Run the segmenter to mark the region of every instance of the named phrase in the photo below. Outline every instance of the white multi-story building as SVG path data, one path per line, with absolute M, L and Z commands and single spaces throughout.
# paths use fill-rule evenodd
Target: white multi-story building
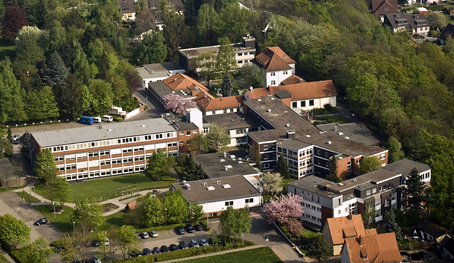
M 268 47 L 261 53 L 255 57 L 255 62 L 265 73 L 265 81 L 266 86 L 276 86 L 294 74 L 295 74 L 295 61 L 288 56 L 284 51 L 278 47 Z

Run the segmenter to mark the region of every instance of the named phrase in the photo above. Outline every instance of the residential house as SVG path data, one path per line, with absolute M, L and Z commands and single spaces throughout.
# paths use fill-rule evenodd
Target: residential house
M 454 14 L 454 7 L 445 7 L 443 10 L 444 13 L 452 17 Z
M 118 0 L 118 2 L 122 16 L 122 20 L 128 22 L 137 20 L 136 19 L 136 14 L 134 4 L 134 0 Z
M 186 142 L 199 133 L 199 127 L 191 123 L 184 126 L 179 126 L 165 118 L 154 118 L 145 120 L 128 122 L 93 125 L 69 129 L 35 132 L 31 132 L 29 147 L 32 164 L 34 164 L 37 156 L 42 149 L 49 149 L 54 157 L 58 171 L 57 176 L 65 178 L 69 181 L 82 180 L 145 171 L 148 159 L 157 149 L 161 149 L 168 154 L 177 155 Z M 185 134 L 180 137 L 180 133 Z
M 341 263 L 353 263 L 376 262 L 402 262 L 402 257 L 399 250 L 395 234 L 393 233 L 381 233 L 383 234 L 368 235 L 350 238 L 346 238 L 343 247 L 341 255 Z
M 335 218 L 329 218 L 326 223 L 322 230 L 323 238 L 333 250 L 333 255 L 337 255 L 341 254 L 342 248 L 346 240 L 352 238 L 356 238 L 361 236 L 365 236 L 376 235 L 377 233 L 375 229 L 365 229 L 363 223 L 361 215 L 352 215 Z
M 208 46 L 192 48 L 184 49 L 179 49 L 179 60 L 180 66 L 188 72 L 198 73 L 201 70 L 197 68 L 196 63 L 196 58 L 200 55 L 204 53 L 212 53 L 217 55 L 219 51 L 220 45 L 216 45 L 214 46 Z M 255 38 L 248 34 L 242 38 L 242 43 L 237 43 L 231 44 L 235 53 L 235 59 L 239 68 L 246 64 L 251 63 L 255 56 L 256 51 L 255 44 Z
M 266 86 L 276 86 L 295 73 L 295 61 L 288 56 L 280 47 L 267 47 L 263 52 L 256 56 L 254 61 L 265 73 L 265 77 L 264 82 Z
M 383 25 L 391 30 L 392 33 L 407 31 L 411 32 L 413 34 L 417 34 L 427 36 L 430 29 L 430 25 L 423 14 L 408 14 L 398 13 L 396 14 L 386 14 L 385 16 Z
M 444 239 L 440 242 L 439 246 L 438 246 L 441 251 L 445 256 L 447 258 L 451 260 L 451 261 L 454 260 L 454 241 L 449 235 L 445 235 Z
M 244 96 L 240 95 L 235 96 L 221 97 L 217 98 L 213 98 L 209 100 L 199 100 L 198 105 L 204 114 L 205 115 L 215 115 L 231 113 L 239 112 L 243 112 L 243 106 Z
M 252 185 L 243 175 L 235 175 L 237 176 L 222 177 L 218 177 L 214 179 L 204 179 L 195 181 L 176 183 L 172 184 L 171 188 L 174 190 L 180 190 L 184 198 L 189 204 L 196 203 L 202 205 L 206 217 L 218 216 L 229 207 L 237 209 L 248 207 L 258 207 L 262 205 L 262 197 L 259 189 Z
M 251 88 L 246 92 L 244 96 L 246 100 L 258 99 L 263 96 L 274 95 L 280 99 L 289 107 L 300 115 L 302 111 L 308 111 L 317 108 L 323 108 L 325 104 L 330 104 L 331 106 L 336 107 L 336 99 L 337 93 L 332 80 L 324 80 L 326 81 L 302 82 L 292 84 L 277 86 L 269 86 L 266 88 L 257 88 L 255 89 Z M 282 100 L 283 99 L 291 99 L 289 100 Z
M 249 132 L 258 131 L 260 128 L 258 124 L 256 123 L 246 115 L 240 112 L 233 113 L 228 113 L 220 115 L 208 115 L 204 116 L 204 133 L 209 132 L 210 124 L 215 123 L 223 128 L 229 133 L 230 137 L 230 143 L 226 146 L 238 146 L 247 144 L 247 135 Z
M 434 223 L 429 221 L 426 221 L 419 224 L 414 228 L 413 233 L 413 238 L 431 242 L 434 241 L 442 239 L 441 237 L 445 235 L 446 234 L 451 234 L 448 230 Z
M 453 36 L 454 34 L 454 24 L 450 23 L 449 23 L 441 33 L 439 38 L 445 41 L 449 38 Z
M 388 14 L 400 13 L 400 7 L 397 0 L 372 0 L 371 3 L 371 11 L 375 16 L 379 18 L 381 22 L 384 22 L 384 17 L 387 13 Z
M 138 72 L 142 79 L 142 87 L 148 87 L 148 82 L 154 82 L 161 81 L 174 75 L 178 73 L 184 74 L 186 71 L 180 67 L 177 63 L 173 62 L 162 62 L 164 63 L 147 64 L 137 68 Z
M 151 16 L 152 22 L 152 26 L 153 28 L 157 28 L 162 31 L 164 27 L 165 26 L 161 17 L 161 13 L 158 10 L 159 5 L 161 2 L 161 0 L 148 0 L 148 5 L 151 10 L 153 10 L 148 14 Z M 168 2 L 174 6 L 176 11 L 178 15 L 183 15 L 184 6 L 181 0 L 168 0 Z

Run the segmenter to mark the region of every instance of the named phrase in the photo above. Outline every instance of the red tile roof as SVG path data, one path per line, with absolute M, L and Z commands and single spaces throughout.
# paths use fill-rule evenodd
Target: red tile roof
M 332 218 L 328 218 L 327 221 L 328 227 L 330 231 L 332 243 L 334 245 L 339 245 L 343 244 L 345 240 L 351 237 L 366 236 L 366 234 L 363 223 L 361 215 L 352 215 L 350 220 L 346 217 Z
M 250 99 L 257 99 L 263 96 L 272 95 L 280 92 L 281 91 L 286 90 L 291 93 L 291 100 L 293 101 L 298 100 L 318 98 L 337 96 L 337 92 L 331 79 L 325 81 L 307 82 L 303 82 L 295 84 L 276 86 L 271 88 L 272 92 L 270 92 L 270 88 L 257 88 L 252 91 L 248 90 L 247 93 Z
M 255 59 L 259 65 L 265 69 L 265 71 L 277 71 L 281 70 L 292 69 L 292 67 L 288 65 L 290 64 L 294 64 L 295 62 L 294 60 L 290 58 L 287 54 L 278 47 L 268 47 L 261 53 L 257 55 Z
M 402 257 L 399 251 L 395 235 L 394 233 L 385 233 L 383 234 L 374 235 L 368 236 L 362 236 L 355 238 L 351 238 L 345 239 L 345 241 L 343 249 L 347 249 L 348 254 L 349 258 L 349 262 L 354 263 L 360 263 L 369 262 L 373 263 L 392 262 L 402 262 Z
M 294 74 L 293 74 L 287 78 L 283 81 L 282 80 L 281 85 L 286 85 L 295 84 L 303 82 L 307 82 L 305 80 L 298 76 Z
M 217 98 L 214 98 L 209 101 L 199 105 L 200 109 L 201 107 L 205 112 L 215 110 L 221 110 L 231 108 L 237 108 L 241 106 L 243 101 L 244 101 L 244 96 L 240 95 L 236 95 L 238 96 L 233 96 Z
M 135 200 L 133 201 L 129 203 L 128 203 L 126 207 L 130 209 L 130 210 L 134 210 L 136 208 L 136 204 L 137 204 Z
M 188 89 L 197 93 L 198 89 L 199 90 L 203 92 L 208 93 L 208 89 L 203 85 L 199 82 L 188 76 L 180 73 L 178 73 L 168 78 L 163 80 L 163 81 L 170 89 L 174 91 L 179 90 L 183 90 Z

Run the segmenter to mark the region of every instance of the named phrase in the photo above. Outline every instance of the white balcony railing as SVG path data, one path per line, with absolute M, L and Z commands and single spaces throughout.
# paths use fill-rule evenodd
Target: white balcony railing
M 375 210 L 380 210 L 381 208 L 381 204 L 377 204 L 376 206 L 375 204 Z
M 377 216 L 379 217 L 375 217 L 375 222 L 378 222 L 382 220 L 383 218 L 383 216 Z
M 395 199 L 393 200 L 391 200 L 391 205 L 393 205 L 397 204 L 397 200 Z

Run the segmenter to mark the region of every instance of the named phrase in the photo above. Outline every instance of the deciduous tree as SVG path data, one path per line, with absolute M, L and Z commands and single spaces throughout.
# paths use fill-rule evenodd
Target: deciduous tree
M 278 162 L 277 164 L 276 171 L 280 173 L 280 174 L 284 179 L 288 179 L 290 176 L 289 168 L 286 160 L 285 159 L 281 153 L 278 158 Z
M 277 172 L 276 173 L 268 172 L 264 172 L 262 176 L 262 180 L 261 182 L 263 186 L 265 192 L 272 195 L 281 192 L 283 189 L 282 184 L 283 186 L 283 179 L 281 175 Z
M 151 33 L 145 34 L 141 44 L 139 47 L 139 55 L 140 63 L 145 64 L 156 63 L 160 63 L 164 61 L 167 55 L 167 49 L 164 43 L 164 38 L 162 32 L 155 30 Z
M 164 205 L 165 209 L 166 221 L 170 224 L 180 223 L 184 222 L 188 219 L 189 215 L 189 208 L 188 204 L 182 195 L 181 191 L 177 190 L 173 190 L 175 191 L 170 191 L 163 195 L 161 199 Z
M 373 221 L 374 223 L 375 215 L 375 208 L 371 205 L 367 205 L 364 210 L 362 214 L 362 218 L 364 226 L 366 229 L 370 228 L 370 225 Z
M 200 204 L 196 202 L 189 204 L 190 217 L 192 221 L 192 222 L 196 222 L 202 219 L 202 218 L 204 214 L 203 206 Z
M 65 177 L 58 177 L 55 182 L 55 188 L 54 192 L 56 199 L 56 200 L 60 202 L 60 207 L 63 208 L 64 204 L 69 201 L 71 200 L 71 190 L 69 182 L 67 181 Z
M 102 213 L 102 206 L 96 203 L 90 203 L 86 200 L 81 200 L 75 202 L 75 207 L 71 216 L 71 221 L 75 223 L 76 228 L 80 231 L 83 237 L 87 236 L 87 234 L 102 224 L 105 220 Z
M 152 227 L 162 225 L 165 223 L 165 212 L 164 205 L 161 200 L 157 197 L 151 195 L 150 193 L 146 195 L 138 198 L 136 202 L 137 202 L 136 209 L 139 213 L 139 215 L 142 219 L 143 225 L 147 227 Z
M 26 101 L 26 105 L 25 109 L 29 120 L 40 120 L 51 119 L 55 118 L 59 116 L 59 111 L 55 97 L 51 87 L 49 86 L 45 86 L 41 88 L 37 87 L 35 90 L 31 90 L 27 92 Z
M 28 25 L 28 22 L 26 14 L 18 7 L 16 6 L 9 6 L 6 10 L 4 18 L 2 22 L 2 37 L 10 41 L 14 41 L 16 39 L 18 31 L 24 26 Z
M 404 152 L 402 150 L 402 146 L 401 144 L 395 137 L 391 136 L 388 140 L 386 144 L 386 147 L 389 151 L 388 159 L 389 163 L 391 163 L 395 162 L 404 158 L 405 156 Z
M 210 82 L 215 79 L 219 76 L 219 74 L 217 66 L 217 56 L 213 53 L 208 52 L 200 54 L 195 60 L 196 66 L 196 67 L 199 71 L 198 72 L 199 77 L 207 81 L 207 85 L 210 89 Z
M 243 208 L 236 210 L 231 206 L 228 206 L 226 210 L 221 213 L 221 219 L 220 217 L 221 224 L 222 234 L 229 238 L 233 237 L 236 238 L 240 237 L 243 233 L 249 233 L 252 226 L 252 219 L 250 215 L 248 207 Z
M 43 149 L 37 156 L 34 170 L 36 175 L 41 179 L 45 181 L 46 189 L 49 195 L 49 200 L 53 201 L 55 197 L 56 184 L 57 178 L 57 174 L 58 170 L 55 164 L 55 160 L 50 149 Z
M 89 82 L 88 88 L 92 99 L 92 103 L 91 108 L 93 113 L 102 113 L 107 112 L 111 108 L 113 101 L 113 96 L 114 96 L 111 85 L 105 81 L 98 79 L 94 79 Z
M 333 154 L 331 158 L 330 159 L 330 168 L 329 175 L 325 178 L 328 180 L 336 183 L 341 181 L 341 180 L 337 175 L 337 164 L 335 155 Z
M 197 107 L 195 102 L 194 101 L 189 99 L 185 99 L 179 95 L 173 94 L 172 93 L 165 96 L 164 97 L 164 103 L 165 109 L 174 112 L 178 114 L 182 114 L 187 110 L 185 109 L 193 108 Z
M 232 46 L 229 39 L 225 37 L 224 38 L 220 38 L 219 43 L 220 41 L 220 46 L 219 51 L 217 55 L 217 68 L 220 73 L 236 74 L 238 70 L 238 66 L 236 60 L 236 56 Z
M 197 20 L 196 25 L 197 31 L 199 35 L 200 43 L 203 46 L 209 46 L 215 44 L 217 37 L 216 32 L 218 29 L 221 22 L 218 14 L 212 5 L 207 4 L 203 4 L 200 8 L 198 12 Z
M 447 24 L 445 16 L 440 12 L 430 12 L 427 17 L 427 21 L 429 21 L 432 28 L 438 30 L 442 30 L 446 25 Z
M 370 156 L 368 157 L 364 157 L 360 162 L 360 173 L 363 174 L 371 172 L 381 167 L 381 161 L 375 156 Z
M 205 135 L 207 140 L 208 146 L 211 150 L 216 151 L 223 151 L 227 146 L 230 142 L 230 135 L 224 128 L 214 123 L 212 124 L 211 124 L 209 132 Z
M 10 214 L 5 214 L 4 216 L 0 216 L 0 240 L 8 244 L 14 248 L 19 244 L 24 243 L 30 240 L 30 229 L 25 223 L 22 219 L 18 219 Z
M 48 242 L 42 237 L 40 237 L 32 243 L 26 246 L 22 251 L 23 255 L 22 254 L 23 258 L 27 261 L 22 261 L 20 262 L 29 263 L 47 263 L 49 258 L 53 253 L 52 249 L 50 248 Z
M 282 224 L 286 224 L 290 218 L 298 219 L 302 216 L 303 210 L 301 206 L 301 203 L 303 200 L 301 196 L 290 194 L 284 197 L 284 195 L 271 200 L 270 202 L 264 205 L 264 213 L 265 217 L 269 223 L 278 222 Z
M 127 225 L 123 225 L 116 231 L 116 236 L 119 242 L 120 250 L 122 251 L 124 259 L 126 259 L 126 257 L 127 253 L 136 249 L 137 243 L 137 236 L 135 232 L 136 230 L 131 226 Z
M 10 62 L 7 58 L 5 61 L 0 62 L 0 123 L 3 123 L 15 121 L 20 121 L 27 120 L 27 117 L 25 113 L 23 100 L 22 96 L 25 94 L 22 88 L 21 89 L 20 81 L 15 78 Z

